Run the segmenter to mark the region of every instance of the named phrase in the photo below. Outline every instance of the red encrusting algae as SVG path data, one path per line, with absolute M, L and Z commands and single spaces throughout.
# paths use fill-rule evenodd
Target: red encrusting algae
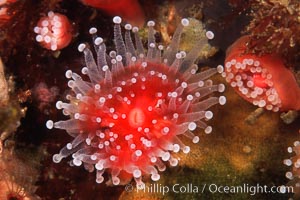
M 300 110 L 300 89 L 293 74 L 284 64 L 284 62 L 278 54 L 267 54 L 259 56 L 254 54 L 246 53 L 246 46 L 249 41 L 249 36 L 243 36 L 230 46 L 226 52 L 225 71 L 222 75 L 231 86 L 234 87 L 237 93 L 246 100 L 260 107 L 264 107 L 268 110 L 279 111 L 296 110 Z
M 72 155 L 71 165 L 79 166 L 83 164 L 86 169 L 91 172 L 97 170 L 96 183 L 104 182 L 103 172 L 107 171 L 111 174 L 112 184 L 119 185 L 134 178 L 138 186 L 143 187 L 142 176 L 151 174 L 151 178 L 154 182 L 160 179 L 158 172 L 166 169 L 165 161 L 174 166 L 178 165 L 178 160 L 172 152 L 176 153 L 181 150 L 185 153 L 190 152 L 190 147 L 184 144 L 180 139 L 181 135 L 188 137 L 195 143 L 199 143 L 199 137 L 192 133 L 197 127 L 204 129 L 207 134 L 212 131 L 212 127 L 207 125 L 204 121 L 211 119 L 214 114 L 207 109 L 216 104 L 225 104 L 226 100 L 225 96 L 217 97 L 209 96 L 213 92 L 223 92 L 225 88 L 223 84 L 213 85 L 212 81 L 207 79 L 214 74 L 223 72 L 223 65 L 196 74 L 198 67 L 194 62 L 198 58 L 198 54 L 207 42 L 207 38 L 202 38 L 188 54 L 182 51 L 178 51 L 180 39 L 183 29 L 190 24 L 187 19 L 182 19 L 182 23 L 178 26 L 170 45 L 163 52 L 164 46 L 156 44 L 154 34 L 154 21 L 148 21 L 148 51 L 145 52 L 136 27 L 126 23 L 125 42 L 121 33 L 121 17 L 114 17 L 114 39 L 116 50 L 106 54 L 106 48 L 102 38 L 96 36 L 97 28 L 91 28 L 97 60 L 95 60 L 92 52 L 85 43 L 78 46 L 78 50 L 84 53 L 86 65 L 81 71 L 90 78 L 86 81 L 79 75 L 68 69 L 65 76 L 70 79 L 68 85 L 76 95 L 67 95 L 68 103 L 58 101 L 56 105 L 58 109 L 63 109 L 63 113 L 70 116 L 70 120 L 54 122 L 50 120 L 45 125 L 50 129 L 55 128 L 64 129 L 75 139 L 66 145 L 58 154 L 53 155 L 53 161 L 57 163 L 67 156 Z M 131 37 L 132 31 L 135 39 L 135 47 Z
M 37 35 L 36 37 L 36 41 L 40 43 L 44 48 L 54 51 L 59 50 L 67 46 L 68 46 L 72 39 L 72 26 L 68 18 L 64 15 L 50 11 L 47 16 L 43 17 L 38 21 L 37 25 L 34 29 L 34 31 Z
M 279 55 L 285 60 L 285 64 L 289 67 L 296 67 L 299 63 L 299 58 L 300 54 L 299 50 L 300 44 L 300 11 L 299 0 L 252 0 L 248 1 L 243 1 L 245 5 L 245 9 L 250 8 L 251 12 L 249 14 L 252 18 L 245 31 L 250 37 L 247 47 L 249 52 L 259 55 L 275 53 Z
M 82 0 L 83 3 L 89 6 L 97 8 L 103 10 L 112 16 L 117 15 L 121 16 L 126 21 L 134 25 L 139 26 L 143 26 L 145 22 L 145 19 L 144 12 L 141 7 L 138 1 L 139 0 Z

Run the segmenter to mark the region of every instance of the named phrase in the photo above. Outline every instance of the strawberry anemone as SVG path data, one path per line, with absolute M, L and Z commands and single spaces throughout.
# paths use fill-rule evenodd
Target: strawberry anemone
M 66 73 L 66 77 L 71 79 L 68 83 L 74 94 L 66 96 L 70 103 L 58 101 L 56 105 L 58 109 L 63 109 L 64 114 L 70 116 L 70 120 L 54 122 L 50 120 L 45 124 L 49 128 L 55 128 L 64 129 L 75 139 L 69 143 L 57 154 L 53 155 L 53 161 L 57 163 L 67 156 L 72 155 L 71 165 L 79 166 L 83 164 L 86 169 L 91 172 L 95 170 L 97 175 L 96 182 L 100 183 L 104 181 L 103 173 L 107 170 L 111 175 L 111 180 L 114 185 L 125 183 L 134 178 L 138 186 L 143 186 L 142 176 L 150 174 L 153 181 L 159 180 L 161 175 L 157 172 L 166 170 L 166 161 L 172 166 L 179 164 L 175 153 L 181 150 L 185 153 L 190 152 L 190 147 L 182 142 L 180 138 L 185 135 L 195 143 L 199 143 L 199 137 L 192 132 L 198 128 L 204 129 L 205 133 L 210 133 L 213 129 L 204 122 L 211 119 L 214 114 L 208 109 L 215 104 L 225 104 L 226 100 L 224 96 L 217 97 L 212 96 L 212 92 L 223 92 L 226 87 L 222 84 L 215 84 L 208 78 L 215 74 L 224 72 L 222 65 L 197 74 L 198 66 L 194 63 L 202 49 L 207 42 L 207 38 L 198 41 L 195 47 L 188 53 L 178 50 L 181 35 L 184 27 L 189 25 L 188 19 L 183 19 L 175 32 L 172 41 L 166 49 L 161 45 L 156 44 L 154 34 L 154 21 L 148 21 L 148 50 L 145 51 L 138 33 L 138 28 L 126 23 L 125 27 L 126 31 L 123 39 L 121 27 L 121 17 L 114 17 L 114 39 L 116 50 L 106 54 L 106 47 L 102 38 L 97 36 L 97 29 L 93 27 L 89 30 L 92 35 L 96 58 L 86 44 L 80 44 L 77 49 L 84 54 L 86 66 L 82 68 L 82 73 L 88 76 L 88 80 L 84 80 L 81 76 L 69 69 Z M 131 36 L 132 31 L 135 39 L 135 46 Z

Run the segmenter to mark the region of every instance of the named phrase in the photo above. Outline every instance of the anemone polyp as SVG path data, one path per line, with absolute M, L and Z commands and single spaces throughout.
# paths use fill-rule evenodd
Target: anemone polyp
M 65 47 L 71 42 L 72 38 L 72 26 L 68 18 L 64 15 L 51 11 L 49 12 L 48 12 L 47 16 L 41 18 L 38 22 L 36 27 L 34 27 L 34 31 L 37 35 L 36 36 L 36 41 L 40 43 L 44 48 L 54 51 L 59 50 Z
M 50 129 L 55 128 L 64 129 L 75 139 L 69 143 L 57 154 L 53 155 L 53 161 L 58 163 L 64 158 L 72 154 L 72 165 L 78 166 L 82 164 L 90 171 L 97 170 L 96 182 L 101 183 L 104 179 L 102 175 L 105 170 L 111 173 L 112 184 L 118 185 L 134 178 L 138 186 L 143 186 L 142 175 L 151 175 L 151 180 L 156 181 L 160 179 L 158 172 L 166 169 L 165 161 L 172 166 L 178 165 L 178 160 L 172 152 L 177 152 L 181 150 L 185 153 L 189 153 L 190 147 L 181 142 L 180 137 L 185 136 L 189 138 L 195 143 L 199 143 L 199 137 L 192 132 L 198 127 L 203 129 L 207 134 L 212 131 L 212 127 L 203 122 L 213 118 L 213 113 L 207 109 L 216 104 L 225 104 L 226 100 L 225 96 L 215 97 L 210 95 L 214 92 L 223 92 L 225 88 L 223 84 L 213 85 L 212 80 L 206 80 L 213 75 L 224 71 L 222 65 L 197 74 L 198 66 L 194 63 L 201 48 L 207 43 L 207 38 L 197 42 L 197 46 L 188 53 L 178 51 L 181 34 L 184 27 L 188 25 L 188 19 L 183 19 L 175 32 L 172 41 L 164 51 L 163 45 L 157 45 L 154 38 L 154 21 L 148 22 L 148 50 L 145 52 L 136 27 L 126 24 L 125 41 L 123 40 L 120 17 L 114 17 L 114 39 L 116 50 L 106 54 L 106 47 L 102 39 L 96 35 L 97 31 L 94 27 L 90 29 L 97 57 L 96 61 L 92 52 L 86 44 L 80 44 L 77 49 L 84 54 L 86 66 L 82 68 L 82 73 L 88 76 L 89 80 L 83 80 L 80 75 L 69 70 L 66 73 L 66 77 L 70 79 L 68 85 L 73 91 L 75 95 L 67 95 L 68 103 L 58 101 L 56 105 L 58 109 L 63 109 L 63 113 L 70 116 L 70 120 L 54 122 L 50 120 L 45 125 Z M 131 36 L 131 29 L 135 39 L 135 46 Z
M 276 112 L 280 110 L 284 111 L 291 110 L 300 110 L 300 89 L 296 80 L 292 73 L 284 64 L 283 60 L 279 56 L 274 54 L 258 55 L 245 53 L 247 42 L 249 42 L 249 36 L 243 36 L 230 46 L 226 52 L 225 69 L 222 75 L 226 80 L 236 91 L 241 97 L 257 106 L 266 108 L 268 110 Z
M 300 143 L 299 141 L 295 141 L 294 143 L 294 147 L 288 147 L 287 149 L 288 153 L 290 153 L 292 154 L 293 152 L 297 154 L 296 155 L 288 159 L 286 159 L 282 162 L 287 166 L 293 166 L 292 171 L 288 171 L 286 174 L 286 177 L 291 180 L 292 179 L 296 177 L 299 177 L 300 173 L 300 162 L 299 157 L 300 147 Z
M 288 153 L 293 154 L 294 154 L 291 158 L 285 159 L 283 162 L 286 166 L 291 167 L 291 171 L 286 172 L 285 176 L 291 181 L 287 184 L 289 185 L 292 185 L 294 190 L 292 191 L 296 194 L 295 195 L 299 197 L 300 191 L 300 143 L 299 141 L 295 141 L 293 145 L 293 147 L 288 147 L 287 149 Z M 299 132 L 300 134 L 300 131 Z

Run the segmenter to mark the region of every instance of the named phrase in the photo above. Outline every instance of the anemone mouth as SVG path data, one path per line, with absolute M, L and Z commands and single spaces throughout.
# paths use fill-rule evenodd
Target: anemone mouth
M 8 194 L 7 195 L 7 200 L 24 200 L 26 196 L 25 195 L 25 194 L 10 193 Z
M 24 188 L 21 187 L 21 186 L 10 180 L 6 180 L 6 177 L 5 179 L 0 181 L 1 191 L 0 197 L 1 199 L 3 198 L 8 200 L 12 199 L 13 200 L 22 200 L 27 199 L 28 196 L 27 195 Z
M 135 128 L 143 126 L 145 121 L 145 115 L 142 109 L 138 108 L 134 108 L 129 111 L 129 119 L 128 117 L 129 124 L 131 127 Z
M 230 85 L 232 87 L 245 99 L 255 105 L 260 107 L 264 107 L 268 110 L 271 110 L 275 112 L 279 111 L 279 110 L 282 105 L 278 93 L 275 88 L 272 76 L 259 60 L 249 58 L 237 57 L 239 58 L 229 60 L 225 64 L 225 70 L 222 75 Z

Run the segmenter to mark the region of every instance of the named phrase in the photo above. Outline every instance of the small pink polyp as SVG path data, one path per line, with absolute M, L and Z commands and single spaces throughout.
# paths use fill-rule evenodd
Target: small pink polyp
M 47 49 L 54 51 L 59 50 L 67 46 L 68 46 L 72 39 L 72 27 L 70 22 L 66 16 L 61 14 L 50 11 L 46 17 L 42 17 L 38 22 L 37 25 L 34 29 L 34 31 L 37 35 L 36 37 L 36 41 L 40 43 L 40 45 Z

